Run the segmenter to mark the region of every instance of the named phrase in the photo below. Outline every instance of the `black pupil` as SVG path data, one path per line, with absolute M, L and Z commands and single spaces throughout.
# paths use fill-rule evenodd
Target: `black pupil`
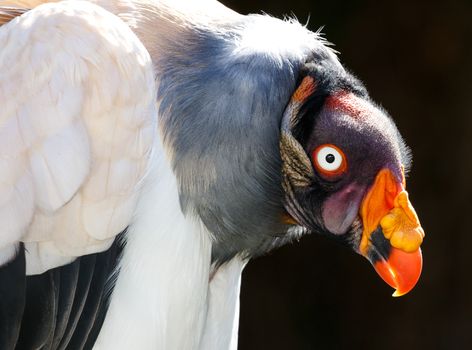
M 328 154 L 327 156 L 326 154 L 325 160 L 329 163 L 331 164 L 332 163 L 335 161 L 335 156 L 332 154 Z

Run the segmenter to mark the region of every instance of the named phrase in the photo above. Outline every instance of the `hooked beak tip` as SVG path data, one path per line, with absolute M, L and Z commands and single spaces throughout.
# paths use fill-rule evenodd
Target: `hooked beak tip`
M 392 248 L 389 257 L 385 260 L 379 260 L 373 263 L 375 269 L 382 279 L 393 288 L 395 288 L 395 291 L 392 296 L 397 297 L 405 295 L 413 289 L 418 281 L 422 270 L 422 255 L 421 248 L 412 253 L 408 253 L 396 248 Z

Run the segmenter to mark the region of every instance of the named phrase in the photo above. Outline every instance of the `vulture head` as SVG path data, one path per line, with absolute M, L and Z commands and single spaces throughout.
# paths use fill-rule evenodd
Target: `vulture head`
M 287 221 L 303 227 L 308 231 L 319 233 L 337 240 L 368 259 L 382 278 L 396 290 L 393 296 L 400 296 L 410 291 L 418 280 L 422 266 L 422 257 L 420 248 L 424 235 L 417 216 L 409 200 L 405 187 L 405 174 L 411 165 L 410 153 L 394 123 L 387 113 L 370 99 L 363 85 L 349 73 L 339 69 L 328 60 L 319 59 L 304 66 L 298 86 L 286 108 L 282 119 L 280 148 L 283 165 L 282 169 Z

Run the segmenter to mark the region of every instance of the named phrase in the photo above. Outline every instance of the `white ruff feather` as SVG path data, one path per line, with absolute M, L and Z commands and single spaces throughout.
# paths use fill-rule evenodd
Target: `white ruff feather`
M 110 308 L 94 349 L 197 349 L 205 321 L 211 251 L 210 235 L 197 220 L 183 215 L 180 209 L 176 181 L 159 144 L 154 154 L 152 167 L 144 188 L 144 194 L 139 202 L 136 217 L 127 234 L 127 241 L 122 260 L 120 273 L 114 290 Z
M 200 347 L 201 350 L 219 350 L 223 349 L 236 350 L 238 342 L 239 310 L 239 297 L 242 271 L 248 260 L 242 260 L 238 257 L 236 257 L 221 267 L 213 277 L 209 287 L 208 304 L 208 311 L 206 323 L 202 340 Z

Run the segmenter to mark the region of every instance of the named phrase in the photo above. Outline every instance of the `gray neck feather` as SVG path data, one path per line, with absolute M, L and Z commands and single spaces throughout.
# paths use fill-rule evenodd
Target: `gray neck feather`
M 179 183 L 181 205 L 183 212 L 199 216 L 214 237 L 213 259 L 221 262 L 239 253 L 251 256 L 260 254 L 276 245 L 284 244 L 288 227 L 282 222 L 284 196 L 281 184 L 281 162 L 279 150 L 280 124 L 283 112 L 295 88 L 301 66 L 310 54 L 320 50 L 337 60 L 332 52 L 324 46 L 317 34 L 310 32 L 294 21 L 284 21 L 261 15 L 242 16 L 218 4 L 216 8 L 217 16 L 187 14 L 168 7 L 140 3 L 134 7 L 132 15 L 120 14 L 124 18 L 138 19 L 137 32 L 152 55 L 158 81 L 159 125 Z

